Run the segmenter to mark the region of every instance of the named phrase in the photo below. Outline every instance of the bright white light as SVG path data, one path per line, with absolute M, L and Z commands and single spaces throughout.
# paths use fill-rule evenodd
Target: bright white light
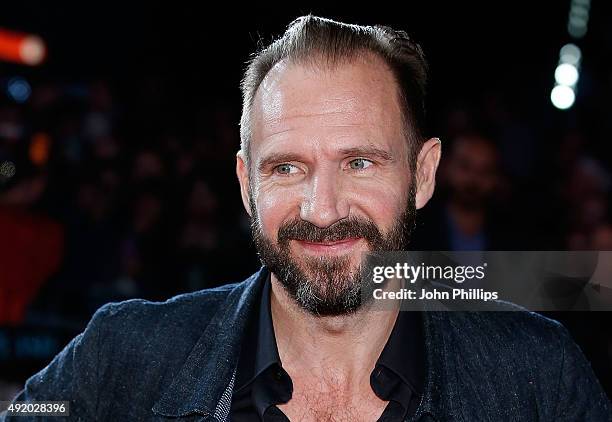
M 580 62 L 581 58 L 581 52 L 580 48 L 576 45 L 571 43 L 568 43 L 561 48 L 560 53 L 560 63 L 567 63 L 576 66 Z
M 558 65 L 555 71 L 555 80 L 559 85 L 574 86 L 578 80 L 579 76 L 577 68 L 573 65 L 567 63 L 563 63 Z
M 20 55 L 23 62 L 29 65 L 36 65 L 40 64 L 43 60 L 45 56 L 46 52 L 44 41 L 40 38 L 36 36 L 27 36 L 22 42 L 20 48 Z
M 568 86 L 561 85 L 557 85 L 552 89 L 550 98 L 553 105 L 557 108 L 563 110 L 570 108 L 574 104 L 575 98 L 575 94 L 572 88 Z

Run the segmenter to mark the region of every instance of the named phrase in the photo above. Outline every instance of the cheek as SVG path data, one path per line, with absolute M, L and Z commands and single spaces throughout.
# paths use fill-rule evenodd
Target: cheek
M 255 200 L 257 208 L 258 217 L 260 222 L 263 233 L 270 239 L 276 240 L 279 227 L 285 222 L 293 219 L 299 216 L 299 195 L 286 189 L 267 189 L 263 186 Z
M 407 205 L 409 185 L 409 180 L 401 180 L 398 178 L 395 183 L 391 181 L 385 182 L 381 181 L 375 184 L 357 186 L 351 190 L 351 205 L 352 213 L 364 215 L 371 220 L 382 229 L 388 230 L 395 222 L 398 217 L 405 209 Z

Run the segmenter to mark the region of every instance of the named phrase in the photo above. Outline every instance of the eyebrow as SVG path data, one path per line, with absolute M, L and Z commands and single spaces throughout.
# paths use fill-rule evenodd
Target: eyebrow
M 367 146 L 353 147 L 340 149 L 339 154 L 343 156 L 351 156 L 376 158 L 382 161 L 393 161 L 394 158 L 388 151 L 371 145 Z M 301 160 L 300 154 L 289 152 L 287 153 L 272 153 L 262 159 L 259 163 L 257 167 L 259 171 L 262 171 L 271 165 Z
M 269 165 L 284 163 L 292 161 L 299 161 L 299 155 L 294 153 L 271 153 L 260 161 L 257 167 L 260 172 L 266 169 Z
M 344 156 L 360 156 L 366 157 L 377 158 L 382 161 L 393 161 L 393 156 L 389 152 L 385 150 L 371 145 L 356 147 L 341 149 L 340 154 Z

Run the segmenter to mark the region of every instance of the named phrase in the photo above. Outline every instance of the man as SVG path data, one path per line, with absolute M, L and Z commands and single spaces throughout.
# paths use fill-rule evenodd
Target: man
M 437 201 L 428 205 L 428 212 L 418 217 L 420 229 L 412 240 L 413 248 L 428 250 L 460 251 L 513 250 L 525 248 L 516 238 L 524 239 L 526 235 L 520 235 L 519 231 L 512 222 L 516 220 L 516 211 L 508 216 L 504 211 L 504 207 L 495 197 L 502 183 L 501 179 L 499 153 L 494 141 L 479 134 L 464 134 L 454 140 L 446 156 L 446 162 L 442 164 L 442 177 L 438 179 L 446 190 L 446 195 L 437 192 Z M 535 241 L 531 235 L 530 241 Z
M 361 299 L 360 257 L 364 252 L 406 249 L 416 210 L 424 206 L 433 194 L 435 174 L 440 156 L 440 141 L 422 138 L 425 63 L 420 49 L 402 33 L 387 28 L 347 25 L 307 15 L 293 22 L 283 37 L 258 54 L 249 65 L 243 84 L 242 147 L 236 158 L 243 202 L 252 220 L 253 236 L 265 267 L 242 283 L 175 297 L 161 304 L 138 300 L 104 306 L 95 314 L 88 327 L 40 373 L 29 379 L 18 400 L 71 400 L 71 416 L 77 420 L 337 421 L 468 420 L 609 420 L 609 403 L 582 354 L 559 324 L 527 312 L 458 313 L 370 312 Z
M 482 137 L 469 135 L 455 139 L 447 169 L 447 182 L 450 190 L 446 213 L 450 250 L 497 250 L 491 244 L 490 233 L 486 232 L 488 207 L 495 192 L 499 185 L 499 174 L 497 150 L 491 141 Z

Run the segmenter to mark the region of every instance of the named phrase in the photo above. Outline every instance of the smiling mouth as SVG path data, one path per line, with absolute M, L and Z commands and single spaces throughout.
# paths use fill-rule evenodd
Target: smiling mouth
M 343 240 L 334 241 L 312 242 L 299 240 L 295 240 L 304 251 L 308 253 L 319 254 L 339 254 L 352 251 L 355 247 L 363 238 L 348 238 Z

